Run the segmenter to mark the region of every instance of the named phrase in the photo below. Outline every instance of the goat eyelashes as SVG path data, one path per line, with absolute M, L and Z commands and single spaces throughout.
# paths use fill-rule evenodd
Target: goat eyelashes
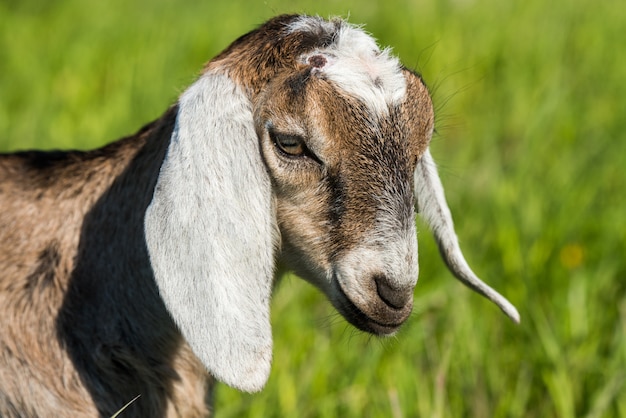
M 430 96 L 422 80 L 359 28 L 338 19 L 328 21 L 317 17 L 282 15 L 241 37 L 206 65 L 201 75 L 162 116 L 133 135 L 91 152 L 23 152 L 0 155 L 0 406 L 1 417 L 71 416 L 76 417 L 111 416 L 136 395 L 142 395 L 124 411 L 124 416 L 207 416 L 215 380 L 245 391 L 259 391 L 268 379 L 272 357 L 270 302 L 276 259 L 319 288 L 343 316 L 358 329 L 378 335 L 392 335 L 410 315 L 418 272 L 415 215 L 418 211 L 432 229 L 448 267 L 459 280 L 497 304 L 513 321 L 520 321 L 516 308 L 472 273 L 460 250 L 440 181 L 428 147 L 435 120 Z

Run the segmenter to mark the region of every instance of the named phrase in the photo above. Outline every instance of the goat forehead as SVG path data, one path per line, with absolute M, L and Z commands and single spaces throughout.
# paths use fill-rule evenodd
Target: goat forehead
M 408 127 L 410 123 L 398 107 L 390 108 L 386 115 L 377 117 L 364 103 L 346 95 L 341 90 L 314 88 L 310 89 L 309 104 L 306 108 L 308 115 L 313 116 L 315 134 L 312 139 L 316 137 L 324 138 L 326 151 L 324 156 L 331 165 L 344 165 L 349 170 L 360 171 L 359 167 L 366 171 L 370 170 L 376 173 L 386 173 L 390 170 L 406 169 L 418 151 L 416 139 Z M 314 105 L 321 97 L 325 97 L 328 106 L 315 107 Z
M 375 40 L 360 28 L 340 20 L 326 21 L 316 18 L 304 16 L 291 23 L 289 27 L 289 32 L 312 32 L 318 36 L 333 40 L 322 47 L 306 52 L 299 57 L 300 63 L 313 65 L 312 74 L 317 74 L 336 84 L 342 90 L 366 104 L 376 115 L 387 115 L 389 107 L 399 104 L 403 99 L 406 93 L 406 82 L 398 59 L 391 54 L 389 49 L 380 49 Z

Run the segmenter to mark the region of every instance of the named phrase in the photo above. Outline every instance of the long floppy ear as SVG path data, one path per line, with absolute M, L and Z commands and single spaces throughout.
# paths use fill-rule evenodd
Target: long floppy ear
M 274 245 L 277 238 L 270 180 L 263 164 L 253 123 L 251 104 L 238 86 L 227 75 L 207 72 L 180 96 L 177 118 L 167 153 L 161 168 L 153 198 L 145 217 L 146 242 L 157 285 L 167 308 L 195 354 L 218 380 L 243 391 L 258 391 L 264 386 L 269 376 L 272 354 L 272 339 L 269 315 L 269 304 L 273 279 Z
M 479 279 L 473 272 L 464 258 L 458 243 L 450 211 L 445 198 L 443 187 L 437 172 L 436 166 L 428 148 L 418 163 L 414 174 L 415 186 L 415 192 L 417 203 L 417 209 L 431 229 L 439 246 L 440 252 L 450 271 L 464 284 L 493 302 L 508 316 L 517 323 L 521 322 L 519 314 L 513 305 L 496 291 Z

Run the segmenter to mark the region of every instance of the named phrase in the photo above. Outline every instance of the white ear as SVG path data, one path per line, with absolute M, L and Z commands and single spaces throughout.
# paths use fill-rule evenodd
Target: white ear
M 445 198 L 443 187 L 437 172 L 436 166 L 428 148 L 420 160 L 416 168 L 414 177 L 417 208 L 419 212 L 431 229 L 439 246 L 440 252 L 444 260 L 455 277 L 470 288 L 493 302 L 508 316 L 517 323 L 521 322 L 518 311 L 512 304 L 496 291 L 479 279 L 473 272 L 466 261 L 460 249 L 455 231 L 451 214 Z
M 194 352 L 207 368 L 219 380 L 243 391 L 258 391 L 264 386 L 269 376 L 272 354 L 272 339 L 269 315 L 269 306 L 273 276 L 273 252 L 276 239 L 275 217 L 272 204 L 270 180 L 262 162 L 250 102 L 236 84 L 225 74 L 206 73 L 180 97 L 177 118 L 167 153 L 161 168 L 153 198 L 145 217 L 146 242 L 157 285 L 167 308 Z

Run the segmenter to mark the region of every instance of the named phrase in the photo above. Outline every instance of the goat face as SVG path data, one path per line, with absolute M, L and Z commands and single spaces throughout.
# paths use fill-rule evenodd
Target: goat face
M 270 373 L 272 342 L 269 309 L 277 247 L 281 245 L 281 257 L 287 265 L 324 291 L 335 306 L 351 323 L 363 330 L 381 335 L 392 334 L 411 313 L 413 288 L 418 274 L 414 205 L 431 226 L 448 266 L 459 279 L 494 302 L 517 321 L 516 309 L 472 273 L 460 251 L 439 178 L 427 147 L 433 130 L 433 109 L 427 90 L 418 76 L 403 68 L 386 50 L 380 50 L 373 39 L 360 29 L 339 20 L 328 21 L 308 16 L 279 16 L 239 39 L 207 65 L 201 77 L 179 97 L 176 123 L 145 219 L 145 235 L 152 268 L 162 299 L 193 351 L 216 378 L 242 390 L 260 390 Z
M 381 80 L 376 67 L 391 63 L 377 52 L 363 58 L 362 65 L 370 64 L 370 78 L 363 80 L 364 88 L 378 89 L 380 106 L 376 108 L 359 96 L 343 90 L 340 84 L 327 77 L 326 67 L 340 64 L 320 53 L 303 58 L 296 70 L 274 78 L 261 95 L 255 107 L 255 127 L 261 142 L 263 157 L 273 183 L 278 223 L 283 241 L 283 252 L 287 265 L 324 291 L 337 309 L 354 325 L 363 330 L 378 334 L 393 333 L 411 313 L 414 287 L 418 276 L 417 245 L 414 215 L 413 175 L 417 162 L 429 142 L 433 121 L 432 105 L 425 87 L 415 75 L 399 68 L 391 72 L 391 80 Z M 389 86 L 400 91 L 398 97 L 393 99 L 394 92 L 384 91 Z

